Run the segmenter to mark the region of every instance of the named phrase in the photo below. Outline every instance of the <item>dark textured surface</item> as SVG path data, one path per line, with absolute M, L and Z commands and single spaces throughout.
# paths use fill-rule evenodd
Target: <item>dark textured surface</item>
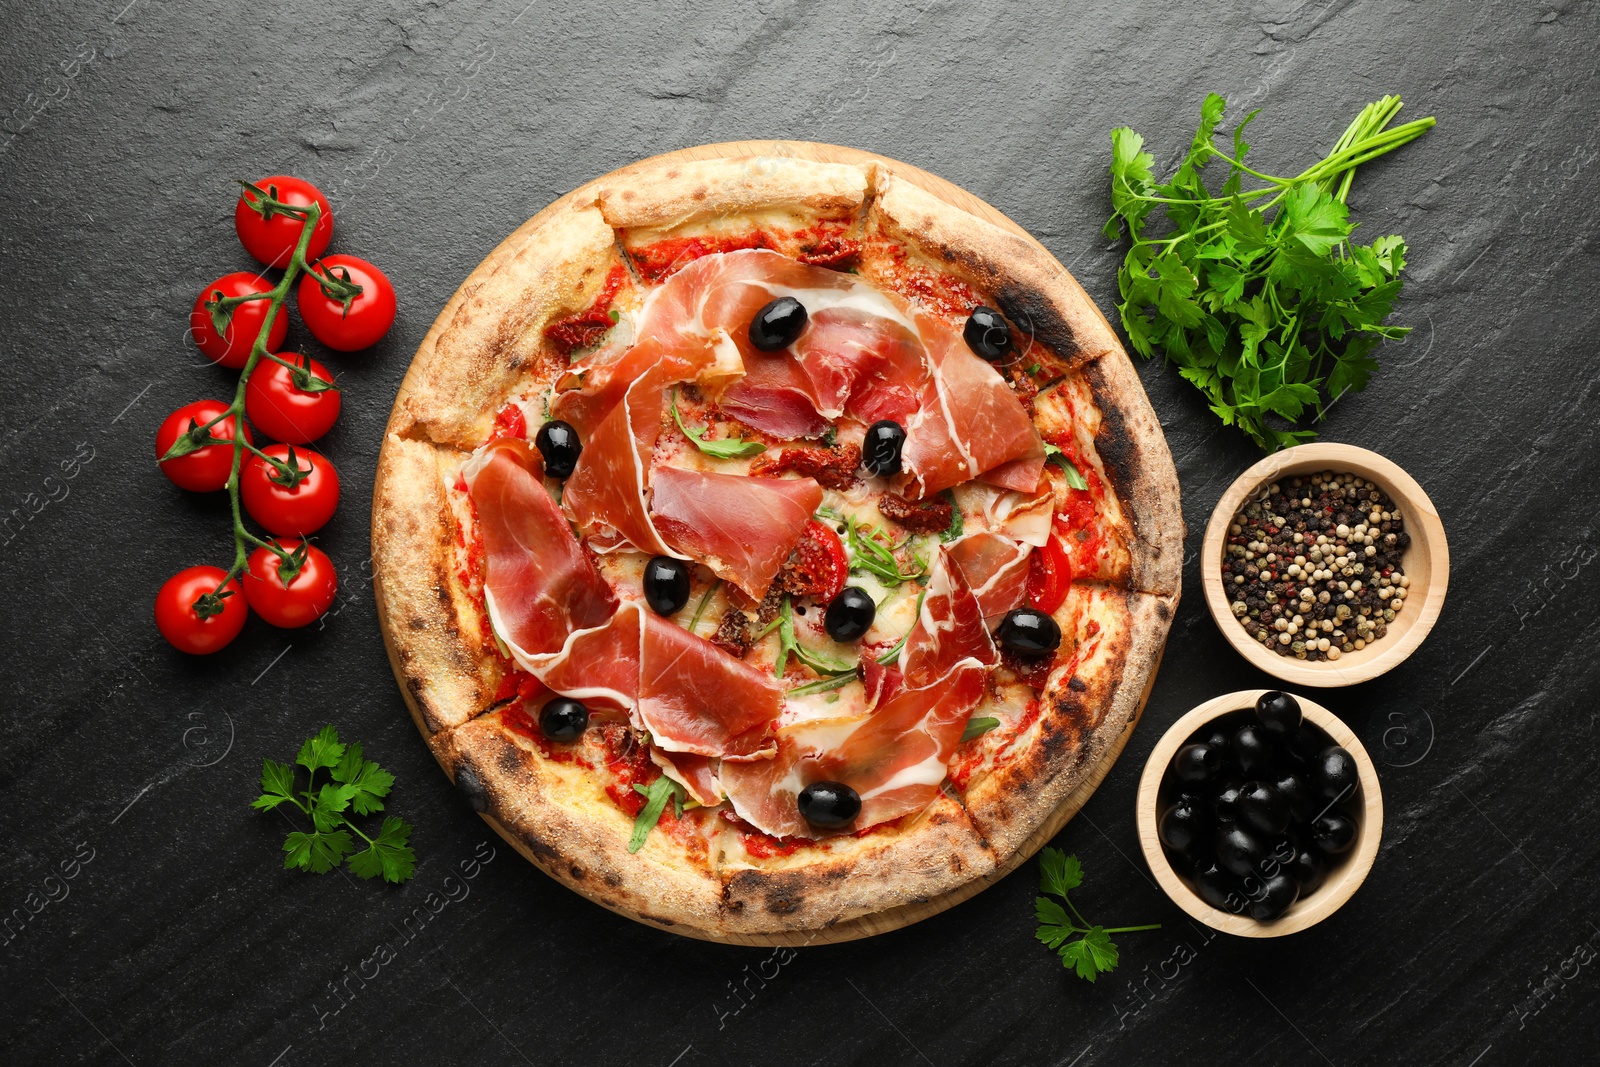
M 0 504 L 17 512 L 0 549 L 5 744 L 0 759 L 0 907 L 23 910 L 0 951 L 7 1063 L 523 1063 L 542 1064 L 961 1063 L 1578 1063 L 1600 1043 L 1595 758 L 1600 636 L 1596 613 L 1596 372 L 1597 12 L 1588 3 L 1316 3 L 1195 6 L 1099 2 L 1057 17 L 1030 5 L 854 4 L 828 14 L 800 4 L 631 4 L 589 11 L 532 4 L 8 3 L 0 12 L 0 292 Z M 1439 128 L 1359 175 L 1351 203 L 1367 234 L 1402 231 L 1414 250 L 1400 318 L 1418 326 L 1365 392 L 1333 407 L 1325 437 L 1367 445 L 1400 462 L 1430 491 L 1449 529 L 1456 571 L 1444 618 L 1418 655 L 1382 680 L 1326 697 L 1380 761 L 1388 816 L 1377 868 L 1349 906 L 1313 931 L 1278 941 L 1209 940 L 1156 890 L 1138 856 L 1131 803 L 1141 763 L 1165 725 L 1205 697 L 1265 682 L 1226 647 L 1203 607 L 1195 561 L 1146 719 L 1103 788 L 1058 840 L 1087 866 L 1081 907 L 1106 922 L 1162 921 L 1161 932 L 1123 937 L 1121 969 L 1089 987 L 1032 941 L 1032 866 L 949 913 L 873 941 L 777 955 L 687 941 L 613 917 L 550 882 L 501 845 L 471 880 L 447 880 L 489 835 L 433 763 L 405 713 L 383 654 L 366 577 L 367 506 L 380 429 L 411 352 L 453 287 L 506 233 L 562 191 L 635 158 L 704 141 L 773 136 L 854 144 L 920 165 L 978 193 L 1034 232 L 1109 307 L 1118 254 L 1101 247 L 1109 127 L 1134 124 L 1169 166 L 1209 89 L 1266 112 L 1255 128 L 1259 163 L 1297 171 L 1369 100 L 1392 90 Z M 232 236 L 230 178 L 279 172 L 317 181 L 336 206 L 336 247 L 382 265 L 401 294 L 399 325 L 374 351 L 331 358 L 295 322 L 290 336 L 339 372 L 346 414 L 325 445 L 343 473 L 346 503 L 323 537 L 345 585 L 326 627 L 285 635 L 255 621 L 225 653 L 197 662 L 167 649 L 149 619 L 153 590 L 180 565 L 227 559 L 224 505 L 175 491 L 150 463 L 154 427 L 177 404 L 232 388 L 184 339 L 188 305 L 207 280 L 250 263 Z M 391 807 L 415 823 L 420 867 L 403 889 L 280 870 L 283 820 L 248 809 L 262 757 L 284 758 L 327 720 L 399 775 Z M 1254 455 L 1158 364 L 1139 367 L 1178 459 L 1193 550 L 1215 499 Z M 343 1008 L 329 989 L 382 947 L 389 959 Z M 403 925 L 427 894 L 453 895 L 430 921 Z

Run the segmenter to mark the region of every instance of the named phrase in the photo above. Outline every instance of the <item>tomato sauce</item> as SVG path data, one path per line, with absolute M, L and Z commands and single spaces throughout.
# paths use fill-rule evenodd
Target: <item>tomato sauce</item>
M 628 278 L 626 266 L 619 263 L 611 268 L 595 301 L 586 310 L 548 324 L 544 332 L 546 339 L 564 355 L 570 357 L 575 351 L 595 345 L 615 323 L 611 310 L 614 300 Z
M 772 249 L 772 241 L 762 230 L 743 235 L 709 235 L 689 237 L 669 238 L 629 251 L 642 277 L 650 282 L 659 282 L 689 263 L 708 255 L 747 249 Z
M 526 416 L 521 406 L 513 402 L 506 405 L 497 413 L 488 439 L 492 441 L 503 438 L 525 439 L 527 434 Z M 465 486 L 463 478 L 460 484 L 464 492 Z
M 602 739 L 607 751 L 606 768 L 614 780 L 607 783 L 605 790 L 617 805 L 630 815 L 637 815 L 644 805 L 645 798 L 634 789 L 633 785 L 647 786 L 662 774 L 661 770 L 649 758 L 647 746 L 639 741 L 628 728 L 620 723 L 607 723 L 602 728 Z

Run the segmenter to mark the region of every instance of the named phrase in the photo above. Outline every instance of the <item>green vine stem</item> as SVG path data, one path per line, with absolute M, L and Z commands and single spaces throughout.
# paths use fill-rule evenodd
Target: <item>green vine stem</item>
M 330 298 L 349 301 L 361 293 L 362 287 L 346 278 L 337 278 L 325 269 L 319 272 L 306 258 L 306 251 L 322 213 L 321 204 L 291 205 L 278 200 L 253 184 L 239 183 L 256 197 L 252 208 L 268 218 L 278 213 L 303 220 L 296 246 L 280 280 L 271 291 L 206 301 L 219 334 L 224 334 L 235 307 L 249 300 L 268 299 L 268 308 L 245 365 L 240 372 L 232 403 L 226 410 L 203 425 L 195 425 L 175 443 L 158 462 L 176 458 L 212 444 L 229 443 L 210 434 L 211 427 L 231 418 L 234 432 L 230 473 L 225 486 L 229 494 L 235 553 L 231 568 L 213 591 L 199 596 L 193 606 L 200 619 L 221 613 L 223 598 L 233 594 L 225 587 L 245 572 L 251 547 L 268 548 L 281 559 L 279 573 L 287 585 L 298 572 L 305 559 L 304 545 L 293 551 L 253 534 L 244 524 L 241 513 L 240 478 L 246 450 L 274 468 L 274 480 L 293 488 L 311 469 L 301 469 L 290 446 L 288 462 L 277 460 L 245 440 L 245 398 L 249 377 L 264 357 L 296 372 L 297 386 L 302 373 L 311 382 L 330 387 L 305 369 L 268 351 L 268 337 L 293 285 L 303 271 L 316 279 Z

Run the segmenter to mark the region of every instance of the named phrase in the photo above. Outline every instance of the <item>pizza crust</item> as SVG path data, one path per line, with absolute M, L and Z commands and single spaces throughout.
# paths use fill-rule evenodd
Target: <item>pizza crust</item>
M 427 734 L 463 723 L 489 706 L 504 673 L 478 605 L 457 578 L 456 518 L 446 498 L 445 479 L 460 459 L 451 449 L 390 434 L 380 454 L 373 508 L 373 582 L 381 628 L 394 671 L 420 728 Z
M 599 184 L 599 208 L 606 222 L 623 232 L 645 228 L 668 232 L 685 224 L 732 220 L 745 230 L 760 226 L 763 220 L 778 217 L 805 224 L 822 219 L 856 214 L 867 198 L 868 174 L 864 166 L 824 163 L 772 155 L 673 162 L 664 166 L 629 168 Z
M 540 215 L 502 244 L 457 292 L 419 348 L 403 388 L 403 411 L 410 425 L 390 429 L 424 435 L 437 442 L 470 449 L 487 438 L 495 414 L 528 376 L 568 361 L 545 340 L 544 329 L 560 318 L 583 310 L 595 300 L 612 269 L 623 264 L 614 233 L 593 202 Z

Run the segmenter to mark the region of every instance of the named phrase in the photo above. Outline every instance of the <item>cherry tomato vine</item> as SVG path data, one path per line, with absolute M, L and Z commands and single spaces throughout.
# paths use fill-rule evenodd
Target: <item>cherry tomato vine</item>
M 331 561 L 305 538 L 330 519 L 338 499 L 338 476 L 330 462 L 303 445 L 330 429 L 338 413 L 338 389 L 324 365 L 303 355 L 277 353 L 286 331 L 285 301 L 297 284 L 302 313 L 314 337 L 344 352 L 376 343 L 392 324 L 396 306 L 392 287 L 379 269 L 352 256 L 320 257 L 331 237 L 332 215 L 326 198 L 308 182 L 282 176 L 244 183 L 234 219 L 242 243 L 253 256 L 284 273 L 270 289 L 258 275 L 228 274 L 202 292 L 190 320 L 197 344 L 210 361 L 240 370 L 232 402 L 197 401 L 176 410 L 157 434 L 158 463 L 175 485 L 197 491 L 227 490 L 230 501 L 235 556 L 230 568 L 190 567 L 166 581 L 156 599 L 156 624 L 176 648 L 199 655 L 217 650 L 236 637 L 251 606 L 273 625 L 300 626 L 316 620 L 331 606 L 336 583 Z M 245 525 L 243 511 L 282 540 L 258 537 Z M 283 443 L 257 445 L 248 420 Z M 249 328 L 256 332 L 243 348 Z

